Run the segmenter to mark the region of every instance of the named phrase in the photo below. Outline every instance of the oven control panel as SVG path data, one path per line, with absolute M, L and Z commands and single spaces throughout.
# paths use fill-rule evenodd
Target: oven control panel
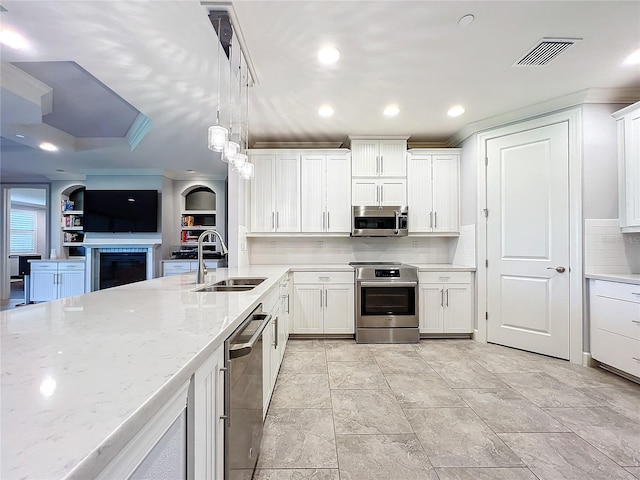
M 378 278 L 396 278 L 400 277 L 400 270 L 398 269 L 375 269 L 375 277 Z

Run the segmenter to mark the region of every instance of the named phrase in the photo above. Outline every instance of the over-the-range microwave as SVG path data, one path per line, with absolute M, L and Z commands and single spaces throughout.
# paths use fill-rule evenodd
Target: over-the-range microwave
M 399 237 L 408 235 L 408 207 L 404 206 L 352 206 L 352 227 L 351 236 L 356 237 Z

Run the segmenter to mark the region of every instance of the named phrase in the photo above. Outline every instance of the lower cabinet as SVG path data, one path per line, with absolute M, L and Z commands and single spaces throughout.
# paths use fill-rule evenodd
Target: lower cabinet
M 85 267 L 84 262 L 76 261 L 35 261 L 30 264 L 31 275 L 30 279 L 31 285 L 30 295 L 31 301 L 37 302 L 42 301 L 48 301 L 71 296 L 78 295 L 85 293 Z
M 288 280 L 284 280 L 279 286 L 275 287 L 273 294 L 268 294 L 267 298 L 263 304 L 264 309 L 271 307 L 267 312 L 271 315 L 271 319 L 263 333 L 263 416 L 265 416 L 272 396 L 280 366 L 281 365 L 288 337 L 288 325 L 287 298 L 282 294 L 288 287 Z
M 354 334 L 354 277 L 352 272 L 294 272 L 294 316 L 292 332 L 298 334 Z
M 624 372 L 640 378 L 640 285 L 598 280 L 591 280 L 589 293 L 590 313 L 591 356 L 596 360 Z
M 195 260 L 166 260 L 162 262 L 162 276 L 169 276 L 192 272 L 196 272 L 198 262 Z M 207 268 L 213 269 L 217 268 L 218 260 L 205 260 L 205 264 Z
M 95 479 L 102 480 L 108 480 L 116 478 L 127 479 L 169 478 L 178 480 L 187 478 L 187 472 L 188 466 L 187 453 L 189 413 L 187 407 L 187 399 L 189 387 L 189 383 L 185 383 L 163 406 L 160 410 L 115 457 Z M 224 478 L 216 476 L 207 478 Z
M 419 277 L 419 322 L 421 334 L 473 333 L 472 299 L 472 276 L 470 272 L 420 272 Z

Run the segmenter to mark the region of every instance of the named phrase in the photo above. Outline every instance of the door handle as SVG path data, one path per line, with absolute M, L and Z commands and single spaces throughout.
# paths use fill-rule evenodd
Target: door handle
M 224 393 L 224 397 L 223 414 L 219 415 L 219 419 L 229 421 L 230 415 L 229 416 L 230 406 L 230 377 L 228 372 L 229 368 L 227 367 L 222 367 L 219 369 L 219 373 L 222 373 L 223 377 Z
M 377 186 L 376 187 L 376 202 L 378 205 L 380 201 L 379 198 L 379 188 L 381 187 Z
M 331 229 L 330 228 L 330 212 L 327 212 L 327 230 Z
M 278 317 L 276 316 L 274 320 L 274 345 L 273 343 L 274 349 L 277 349 L 278 347 L 278 332 L 279 326 L 278 321 Z
M 382 154 L 380 157 L 380 175 L 383 175 L 383 169 L 384 171 L 383 162 L 383 158 L 384 158 Z
M 444 289 L 441 289 L 441 307 L 444 307 Z
M 272 229 L 275 229 L 275 214 L 272 210 L 271 221 Z
M 448 307 L 449 305 L 448 306 L 449 300 L 449 289 L 447 289 L 446 292 L 446 299 L 445 306 Z
M 431 211 L 429 215 L 430 215 L 430 229 L 434 228 L 433 227 L 433 212 Z
M 563 273 L 566 271 L 565 267 L 561 266 L 557 266 L 559 267 L 547 267 L 548 270 L 555 270 L 559 273 Z
M 382 199 L 384 198 L 383 195 L 383 185 L 381 185 L 380 188 L 380 203 L 383 203 L 384 200 Z
M 326 216 L 325 212 L 322 212 L 322 225 L 323 231 L 326 227 L 324 226 L 326 225 L 325 220 L 325 214 Z
M 437 229 L 437 212 L 438 211 L 434 212 L 434 228 Z
M 276 212 L 276 227 L 278 230 L 279 226 L 279 212 Z
M 325 288 L 325 307 L 328 307 L 328 292 Z
M 380 168 L 379 165 L 379 156 L 376 156 L 376 175 L 379 175 Z
M 320 306 L 322 310 L 323 304 L 323 290 L 318 291 L 320 292 Z

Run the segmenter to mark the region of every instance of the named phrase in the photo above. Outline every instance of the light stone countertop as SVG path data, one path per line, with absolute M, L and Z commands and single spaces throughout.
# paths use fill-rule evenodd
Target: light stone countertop
M 29 263 L 48 262 L 74 262 L 85 263 L 86 260 L 85 257 L 73 257 L 71 258 L 67 258 L 45 259 L 29 259 L 28 261 Z
M 607 274 L 592 274 L 586 273 L 585 278 L 592 279 L 610 281 L 640 285 L 640 274 L 619 274 L 615 273 Z
M 30 478 L 45 479 L 66 477 L 73 470 L 73 478 L 93 478 L 124 445 L 191 376 L 254 308 L 266 292 L 276 285 L 288 270 L 286 266 L 253 266 L 239 269 L 216 269 L 214 282 L 230 276 L 268 277 L 265 281 L 251 291 L 226 293 L 195 293 L 194 274 L 164 277 L 77 296 L 0 312 L 1 421 L 0 428 L 0 479 Z

